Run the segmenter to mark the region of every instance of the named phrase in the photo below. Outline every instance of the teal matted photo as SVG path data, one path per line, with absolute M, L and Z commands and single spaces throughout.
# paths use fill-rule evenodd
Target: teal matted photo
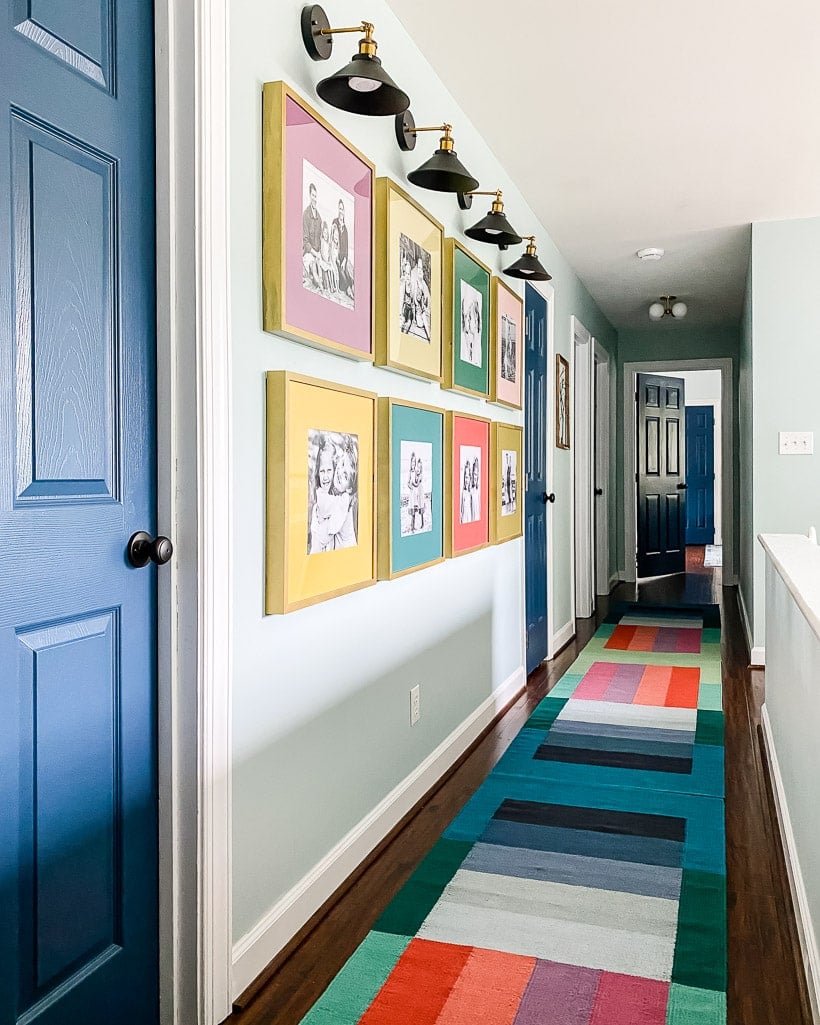
M 443 473 L 444 413 L 442 409 L 383 396 L 379 402 L 378 450 L 379 454 L 378 537 L 378 579 L 391 579 L 444 561 L 444 478 Z
M 487 398 L 490 391 L 491 281 L 492 275 L 490 269 L 455 239 L 446 238 L 444 250 L 444 331 L 443 387 Z

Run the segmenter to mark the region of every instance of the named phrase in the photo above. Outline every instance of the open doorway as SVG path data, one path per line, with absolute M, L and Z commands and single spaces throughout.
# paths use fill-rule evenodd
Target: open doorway
M 623 385 L 624 433 L 624 580 L 629 581 L 656 574 L 639 571 L 638 561 L 640 512 L 638 499 L 640 467 L 637 397 L 638 374 L 654 374 L 681 380 L 680 429 L 691 433 L 692 446 L 682 443 L 680 451 L 682 473 L 678 483 L 686 498 L 686 517 L 681 519 L 681 545 L 685 547 L 678 567 L 657 572 L 710 572 L 723 578 L 717 583 L 734 584 L 734 538 L 733 427 L 734 397 L 732 387 L 732 359 L 720 359 L 628 363 L 624 365 Z

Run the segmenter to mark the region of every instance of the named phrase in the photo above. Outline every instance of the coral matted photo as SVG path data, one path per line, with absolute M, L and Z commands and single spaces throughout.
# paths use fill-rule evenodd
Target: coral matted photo
M 450 557 L 476 550 L 489 544 L 490 470 L 490 421 L 485 418 L 449 411 L 447 415 L 447 458 L 448 472 L 447 499 L 447 537 L 446 554 Z

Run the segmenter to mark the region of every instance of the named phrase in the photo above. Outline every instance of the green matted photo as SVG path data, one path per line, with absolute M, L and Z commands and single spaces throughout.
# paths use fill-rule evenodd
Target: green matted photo
M 491 270 L 455 239 L 446 237 L 444 247 L 444 335 L 443 384 L 445 388 L 483 397 L 489 396 L 490 381 Z
M 444 561 L 444 447 L 445 415 L 442 409 L 388 397 L 378 399 L 378 456 L 379 476 L 378 499 L 378 545 L 377 566 L 379 579 L 391 579 Z

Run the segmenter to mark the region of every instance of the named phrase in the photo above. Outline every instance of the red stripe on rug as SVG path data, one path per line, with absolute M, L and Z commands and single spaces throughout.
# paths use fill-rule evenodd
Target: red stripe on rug
M 473 950 L 471 946 L 462 946 L 418 939 L 413 939 L 399 960 L 372 1003 L 360 1020 L 360 1025 L 396 1025 L 403 1022 L 419 1025 L 436 1025 L 438 1018 Z
M 599 984 L 590 1025 L 665 1025 L 670 983 L 619 974 L 603 972 Z
M 524 992 L 530 980 L 536 961 L 534 957 L 521 956 L 479 948 L 473 948 L 472 954 L 456 982 L 437 1021 L 437 1025 L 474 1025 L 478 1022 L 496 1025 L 510 1025 L 514 1022 Z M 415 1018 L 406 1018 L 402 1020 L 415 1022 Z
M 666 707 L 691 708 L 697 708 L 700 678 L 700 669 L 696 667 L 674 667 L 672 671 L 672 675 L 665 701 Z
M 616 650 L 629 650 L 635 632 L 638 628 L 635 626 L 626 626 L 618 625 L 604 645 L 605 648 Z

